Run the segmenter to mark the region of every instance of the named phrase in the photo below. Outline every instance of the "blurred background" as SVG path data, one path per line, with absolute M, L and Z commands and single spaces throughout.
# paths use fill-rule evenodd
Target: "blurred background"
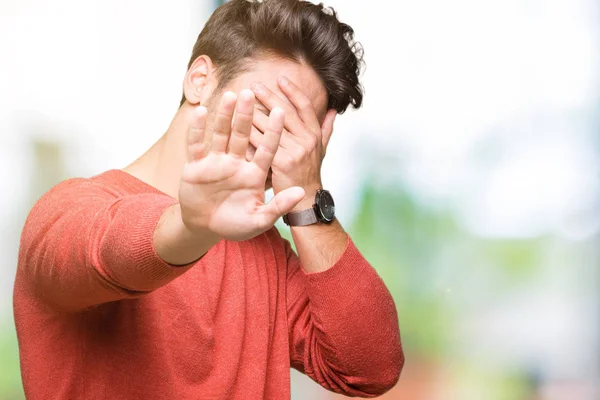
M 407 361 L 399 384 L 384 399 L 537 400 L 600 400 L 600 5 L 594 0 L 445 0 L 398 1 L 330 0 L 342 20 L 352 26 L 365 49 L 365 108 L 339 117 L 325 164 L 324 183 L 335 194 L 340 220 L 387 283 L 396 300 Z M 23 399 L 12 310 L 12 290 L 21 228 L 31 206 L 48 188 L 68 177 L 89 176 L 127 165 L 163 134 L 177 108 L 185 69 L 195 38 L 218 1 L 66 0 L 0 0 L 0 325 L 0 399 Z M 292 371 L 293 399 L 339 399 L 300 374 Z

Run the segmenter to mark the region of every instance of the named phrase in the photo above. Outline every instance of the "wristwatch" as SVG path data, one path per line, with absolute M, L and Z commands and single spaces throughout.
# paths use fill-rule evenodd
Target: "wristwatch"
M 335 219 L 335 206 L 333 198 L 329 191 L 325 190 L 317 190 L 315 198 L 315 202 L 312 208 L 297 212 L 291 212 L 283 216 L 283 221 L 289 226 L 303 226 L 315 224 L 319 222 L 329 224 Z

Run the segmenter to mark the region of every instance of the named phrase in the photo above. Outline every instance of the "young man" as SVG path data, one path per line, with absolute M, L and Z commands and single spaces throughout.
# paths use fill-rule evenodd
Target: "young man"
M 395 304 L 384 284 L 335 219 L 333 197 L 322 187 L 320 171 L 336 113 L 361 105 L 362 95 L 358 80 L 360 58 L 351 28 L 322 6 L 294 0 L 232 1 L 217 9 L 199 36 L 185 77 L 182 104 L 165 135 L 137 160 L 122 170 L 111 170 L 88 179 L 70 179 L 55 186 L 34 205 L 23 230 L 14 295 L 14 304 L 25 393 L 29 399 L 282 399 L 290 397 L 289 366 L 306 374 L 327 389 L 348 395 L 370 397 L 384 393 L 397 382 L 403 362 Z M 272 225 L 282 215 L 291 228 L 298 255 Z M 268 204 L 264 204 L 264 188 L 272 187 L 276 197 Z

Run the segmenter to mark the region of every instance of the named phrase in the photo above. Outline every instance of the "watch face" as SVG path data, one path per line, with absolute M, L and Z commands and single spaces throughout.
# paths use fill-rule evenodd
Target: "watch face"
M 335 206 L 333 198 L 329 192 L 325 190 L 317 191 L 316 205 L 317 203 L 319 215 L 324 221 L 329 222 L 333 221 L 335 217 Z

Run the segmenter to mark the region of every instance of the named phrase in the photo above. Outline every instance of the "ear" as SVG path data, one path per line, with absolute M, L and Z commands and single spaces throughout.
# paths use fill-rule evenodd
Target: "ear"
M 333 131 L 333 127 L 335 119 L 337 115 L 337 111 L 334 109 L 329 109 L 324 119 L 322 126 L 321 125 L 322 139 L 324 148 L 327 148 L 330 139 Z
M 187 101 L 193 105 L 197 105 L 205 103 L 212 93 L 214 84 L 215 73 L 214 72 L 214 66 L 210 57 L 203 55 L 197 57 L 186 73 L 183 84 L 183 90 Z

